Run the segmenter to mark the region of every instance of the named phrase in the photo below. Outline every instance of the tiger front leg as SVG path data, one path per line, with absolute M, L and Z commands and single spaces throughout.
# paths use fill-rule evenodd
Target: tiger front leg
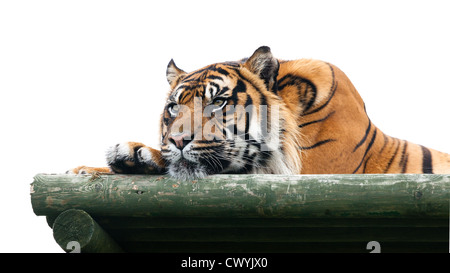
M 108 165 L 114 173 L 129 174 L 160 174 L 165 173 L 165 163 L 160 151 L 144 145 L 144 144 L 137 142 L 125 142 L 127 143 L 118 144 L 109 148 L 107 152 L 107 163 Z
M 70 170 L 66 171 L 66 174 L 91 174 L 95 173 L 104 174 L 111 174 L 113 173 L 109 167 L 90 167 L 86 166 L 82 165 L 84 166 L 79 166 Z
M 107 151 L 107 162 L 109 167 L 93 167 L 81 166 L 71 169 L 66 172 L 68 174 L 78 174 L 107 173 L 112 174 L 116 173 L 127 174 L 161 174 L 165 173 L 165 163 L 161 156 L 160 151 L 146 146 L 144 144 L 136 142 L 125 142 L 127 143 L 118 144 L 109 148 Z

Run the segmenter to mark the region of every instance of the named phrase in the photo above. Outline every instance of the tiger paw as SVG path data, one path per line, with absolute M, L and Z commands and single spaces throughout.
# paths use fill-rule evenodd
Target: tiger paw
M 136 142 L 126 142 L 110 147 L 107 152 L 107 164 L 115 173 L 132 174 L 161 174 L 164 170 L 164 164 L 159 151 L 146 146 L 144 144 Z
M 66 170 L 66 174 L 84 174 L 103 173 L 112 173 L 110 168 L 106 167 L 94 167 L 81 166 L 74 168 L 67 171 Z

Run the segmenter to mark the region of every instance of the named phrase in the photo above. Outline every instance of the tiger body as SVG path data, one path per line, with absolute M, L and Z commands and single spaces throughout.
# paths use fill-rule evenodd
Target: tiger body
M 316 174 L 373 173 L 450 173 L 450 155 L 406 141 L 387 136 L 372 123 L 367 115 L 363 100 L 346 75 L 335 66 L 322 61 L 306 59 L 287 61 L 274 59 L 268 47 L 260 47 L 250 58 L 239 61 L 214 64 L 190 73 L 183 72 L 172 60 L 167 67 L 167 78 L 171 87 L 161 119 L 161 149 L 157 150 L 136 142 L 128 142 L 111 147 L 107 153 L 108 168 L 91 168 L 82 166 L 71 170 L 75 173 L 99 171 L 119 173 L 167 173 L 179 179 L 195 179 L 218 173 Z
M 347 76 L 339 69 L 333 65 L 313 60 L 299 60 L 280 63 L 279 88 L 279 94 L 298 118 L 297 123 L 302 135 L 301 143 L 302 159 L 302 174 L 353 173 L 450 173 L 450 155 L 409 142 L 388 136 L 375 126 L 367 115 L 364 102 Z M 284 87 L 285 78 L 295 79 L 299 82 L 306 78 L 305 83 Z M 296 104 L 304 97 L 303 92 L 294 92 L 297 90 L 309 90 L 311 99 L 305 103 Z

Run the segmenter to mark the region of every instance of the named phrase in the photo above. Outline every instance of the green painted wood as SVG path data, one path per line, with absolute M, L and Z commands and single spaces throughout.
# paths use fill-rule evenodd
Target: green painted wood
M 332 228 L 358 227 L 363 228 L 373 227 L 380 228 L 406 228 L 410 227 L 421 228 L 427 228 L 432 227 L 439 228 L 448 226 L 449 222 L 448 219 L 442 218 L 355 218 L 351 219 L 347 218 L 216 218 L 206 218 L 202 217 L 190 218 L 183 217 L 173 218 L 133 217 L 121 217 L 97 216 L 96 221 L 103 227 L 108 230 L 143 229 L 168 228 L 178 229 L 211 228 L 240 228 L 244 227 L 253 228 L 317 228 L 326 226 Z
M 71 208 L 82 209 L 92 215 L 113 216 L 158 217 L 281 218 L 448 218 L 449 210 L 450 175 L 407 174 L 403 175 L 295 175 L 291 176 L 279 175 L 214 175 L 202 180 L 190 181 L 179 181 L 166 176 L 136 175 L 103 175 L 99 177 L 88 175 L 57 175 L 37 174 L 31 186 L 31 199 L 33 209 L 36 215 L 53 216 Z
M 434 218 L 371 218 L 367 219 L 353 218 L 206 218 L 163 218 L 141 217 L 99 217 L 95 220 L 128 252 L 143 251 L 148 252 L 178 252 L 182 251 L 207 252 L 218 252 L 229 251 L 232 245 L 241 252 L 259 252 L 270 249 L 270 252 L 317 252 L 322 247 L 324 252 L 340 252 L 347 251 L 354 252 L 354 247 L 373 240 L 382 242 L 385 252 L 393 252 L 397 251 L 406 252 L 448 252 L 448 236 L 449 232 L 448 219 Z M 366 252 L 365 245 L 355 252 Z M 194 250 L 193 245 L 197 245 L 200 249 Z M 259 244 L 260 248 L 253 248 Z
M 55 220 L 53 226 L 53 234 L 55 241 L 59 244 L 61 248 L 67 252 L 71 252 L 74 251 L 84 253 L 96 253 L 100 252 L 105 253 L 112 253 L 123 252 L 119 246 L 96 222 L 89 214 L 82 210 L 73 209 L 69 209 L 60 214 Z
M 254 242 L 267 243 L 285 243 L 339 242 L 343 244 L 351 242 L 368 242 L 379 238 L 384 242 L 442 242 L 444 238 L 448 237 L 449 232 L 448 227 L 436 228 L 422 228 L 419 230 L 411 227 L 405 228 L 376 228 L 368 227 L 364 228 L 347 226 L 343 228 L 334 228 L 323 226 L 324 227 L 306 228 L 250 228 L 246 227 L 238 228 L 199 228 L 191 229 L 187 228 L 183 229 L 172 228 L 132 229 L 122 230 L 119 232 L 110 232 L 118 242 L 124 241 L 129 242 L 231 242 L 250 243 Z

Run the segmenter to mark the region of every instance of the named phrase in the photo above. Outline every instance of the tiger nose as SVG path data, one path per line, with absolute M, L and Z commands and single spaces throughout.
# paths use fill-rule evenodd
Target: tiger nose
M 173 143 L 177 148 L 181 150 L 188 144 L 193 140 L 193 137 L 186 133 L 179 133 L 177 134 L 171 134 L 169 137 L 169 141 Z

